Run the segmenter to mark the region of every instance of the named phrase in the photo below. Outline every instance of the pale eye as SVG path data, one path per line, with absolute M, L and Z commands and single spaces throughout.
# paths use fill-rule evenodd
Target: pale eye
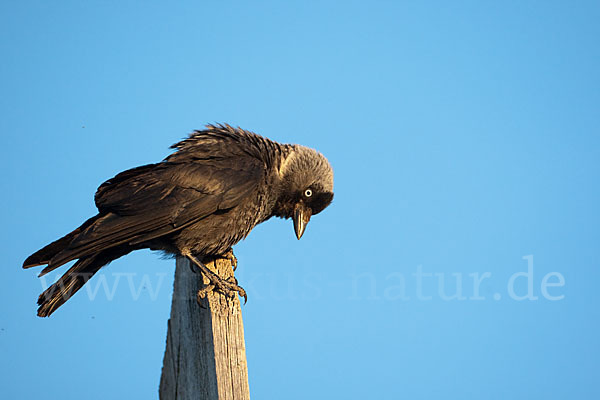
M 305 190 L 304 194 L 306 197 L 311 197 L 312 195 L 313 194 L 311 189 L 306 189 L 306 192 Z

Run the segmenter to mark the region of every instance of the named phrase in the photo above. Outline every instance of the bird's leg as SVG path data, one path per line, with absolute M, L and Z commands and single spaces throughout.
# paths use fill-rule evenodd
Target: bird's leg
M 210 283 L 205 289 L 198 293 L 198 296 L 202 297 L 208 291 L 216 289 L 229 297 L 234 297 L 236 293 L 243 297 L 246 303 L 247 299 L 247 295 L 244 289 L 237 284 L 237 280 L 233 276 L 234 283 L 228 281 L 220 277 L 189 252 L 182 252 L 182 255 L 189 259 L 194 264 L 199 268 L 204 275 L 209 279 Z

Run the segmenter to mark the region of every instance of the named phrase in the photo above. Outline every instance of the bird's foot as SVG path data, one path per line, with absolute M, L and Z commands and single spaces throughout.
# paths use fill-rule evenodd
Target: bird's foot
M 207 297 L 207 296 L 210 292 L 214 291 L 215 287 L 213 284 L 209 284 L 204 287 L 197 292 L 197 302 L 202 308 L 206 308 L 206 307 L 201 300 Z
M 230 248 L 229 250 L 219 257 L 219 258 L 223 258 L 228 260 L 231 262 L 234 272 L 237 268 L 238 264 L 237 259 L 234 254 L 232 249 Z
M 246 292 L 242 287 L 237 284 L 237 280 L 234 278 L 235 283 L 230 282 L 230 280 L 226 280 L 219 277 L 215 274 L 215 281 L 209 274 L 203 273 L 209 279 L 210 283 L 203 288 L 198 291 L 197 296 L 198 301 L 206 297 L 210 292 L 217 291 L 223 294 L 228 298 L 233 298 L 237 295 L 244 298 L 244 305 L 247 301 L 247 296 Z
M 244 289 L 238 285 L 237 279 L 233 276 L 228 279 L 223 279 L 211 270 L 194 256 L 189 253 L 182 254 L 189 259 L 194 264 L 198 267 L 205 277 L 209 280 L 209 284 L 197 293 L 197 299 L 205 298 L 208 293 L 215 290 L 220 292 L 229 298 L 234 298 L 237 294 L 244 298 L 244 305 L 247 301 L 247 295 Z
M 232 265 L 234 272 L 237 268 L 237 264 L 238 265 L 237 259 L 234 254 L 232 248 L 229 248 L 226 252 L 220 255 L 216 256 L 212 255 L 213 256 L 207 256 L 202 259 L 202 262 L 206 264 L 207 263 L 221 259 L 229 260 Z

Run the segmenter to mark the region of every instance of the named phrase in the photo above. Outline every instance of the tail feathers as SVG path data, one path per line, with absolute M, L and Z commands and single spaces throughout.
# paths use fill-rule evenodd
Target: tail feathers
M 112 261 L 140 247 L 127 243 L 132 234 L 126 229 L 138 223 L 138 219 L 126 220 L 122 225 L 120 216 L 110 214 L 99 214 L 89 219 L 72 232 L 39 250 L 24 261 L 23 268 L 28 268 L 40 265 L 47 265 L 38 276 L 42 276 L 73 260 L 78 260 L 60 279 L 41 294 L 38 300 L 38 316 L 45 317 L 50 315 L 71 297 L 102 267 Z
M 55 283 L 42 293 L 38 299 L 38 316 L 42 317 L 46 317 L 50 315 L 71 297 L 97 272 L 104 266 L 116 259 L 127 254 L 135 249 L 128 246 L 122 246 L 103 251 L 95 255 L 81 258 Z
M 67 247 L 72 240 L 79 232 L 79 227 L 78 229 L 55 241 L 49 244 L 43 248 L 33 254 L 26 259 L 23 264 L 23 268 L 25 269 L 37 266 L 42 265 L 48 264 L 51 259 L 57 254 Z
M 55 283 L 52 285 L 39 296 L 38 301 L 39 308 L 37 314 L 41 317 L 48 317 L 59 307 L 67 301 L 71 297 L 105 264 L 104 260 L 99 260 L 95 257 L 87 257 L 79 260 Z
M 79 227 L 70 233 L 39 250 L 26 259 L 23 264 L 23 268 L 25 269 L 41 265 L 49 264 L 50 260 L 62 251 L 66 249 L 79 233 L 95 222 L 101 215 L 96 215 L 85 222 Z M 44 275 L 63 264 L 49 266 L 43 270 L 40 276 Z

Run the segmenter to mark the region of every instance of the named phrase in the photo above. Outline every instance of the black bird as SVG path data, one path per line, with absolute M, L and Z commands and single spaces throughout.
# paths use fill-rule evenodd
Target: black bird
M 206 129 L 193 132 L 189 137 L 170 147 L 177 150 L 161 162 L 138 167 L 120 173 L 100 186 L 94 197 L 99 212 L 72 232 L 41 249 L 26 259 L 22 268 L 47 265 L 41 272 L 40 277 L 72 260 L 78 260 L 60 279 L 40 295 L 38 313 L 42 317 L 49 316 L 78 290 L 104 265 L 135 250 L 148 248 L 186 257 L 206 274 L 216 287 L 227 294 L 238 292 L 245 297 L 245 292 L 237 285 L 221 279 L 205 267 L 200 259 L 228 254 L 232 246 L 247 236 L 256 225 L 272 217 L 292 218 L 296 237 L 300 239 L 311 216 L 319 213 L 330 204 L 333 198 L 333 172 L 327 159 L 315 150 L 300 145 L 280 144 L 251 132 L 225 125 L 207 125 Z

